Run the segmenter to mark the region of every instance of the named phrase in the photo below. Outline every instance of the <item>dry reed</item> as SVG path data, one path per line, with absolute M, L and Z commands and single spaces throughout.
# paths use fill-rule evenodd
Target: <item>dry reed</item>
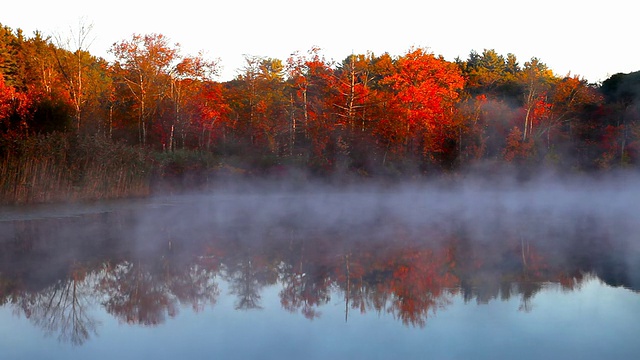
M 77 137 L 71 134 L 52 133 L 21 140 L 15 140 L 10 143 L 4 142 L 0 148 L 0 204 L 17 204 L 51 202 L 91 200 L 126 197 L 143 196 L 149 194 L 149 178 L 150 168 L 144 152 L 139 149 L 109 141 L 100 137 Z

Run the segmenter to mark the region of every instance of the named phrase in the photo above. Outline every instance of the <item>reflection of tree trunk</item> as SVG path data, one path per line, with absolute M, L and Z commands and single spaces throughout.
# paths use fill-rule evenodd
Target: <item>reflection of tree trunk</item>
M 304 242 L 302 242 L 301 245 L 300 255 L 299 266 L 299 274 L 303 274 L 303 267 L 304 249 Z
M 528 242 L 527 241 L 526 250 L 525 249 L 525 242 L 523 237 L 521 235 L 521 253 L 522 257 L 523 265 L 526 271 L 527 266 L 527 262 L 526 257 L 528 256 L 529 250 Z
M 90 317 L 87 313 L 89 305 L 89 300 L 93 295 L 91 291 L 85 292 L 91 287 L 87 280 L 79 280 L 75 278 L 71 278 L 39 293 L 31 296 L 25 296 L 22 303 L 22 309 L 34 324 L 42 328 L 48 335 L 57 334 L 60 341 L 68 341 L 74 345 L 80 345 L 86 341 L 92 333 L 96 334 L 98 322 Z
M 241 267 L 233 275 L 230 281 L 231 293 L 237 295 L 238 299 L 235 305 L 235 310 L 243 310 L 260 309 L 262 308 L 260 304 L 261 298 L 260 291 L 262 286 L 258 280 L 258 273 L 251 260 L 247 260 L 238 265 Z
M 349 307 L 350 293 L 351 284 L 350 281 L 350 263 L 349 254 L 345 255 L 346 275 L 346 283 L 345 304 L 345 322 L 349 321 L 348 320 Z
M 519 307 L 519 311 L 522 311 L 528 313 L 532 311 L 534 307 L 532 300 L 535 295 L 540 291 L 541 287 L 538 283 L 525 282 L 520 284 L 519 292 L 522 294 L 521 303 Z

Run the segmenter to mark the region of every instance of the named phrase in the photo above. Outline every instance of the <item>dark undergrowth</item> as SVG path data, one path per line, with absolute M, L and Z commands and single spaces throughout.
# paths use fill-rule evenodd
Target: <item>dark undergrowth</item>
M 145 153 L 139 149 L 122 144 L 112 142 L 102 137 L 96 136 L 78 137 L 71 134 L 54 133 L 46 135 L 41 135 L 18 140 L 4 140 L 0 146 L 0 204 L 17 204 L 93 200 L 114 198 L 147 196 L 150 191 L 149 180 L 150 164 Z
M 71 202 L 143 197 L 153 194 L 175 194 L 184 192 L 205 190 L 223 184 L 246 180 L 294 186 L 311 182 L 322 181 L 336 185 L 355 185 L 370 180 L 387 183 L 428 179 L 454 184 L 469 178 L 485 183 L 501 183 L 510 179 L 521 182 L 552 172 L 557 176 L 558 166 L 528 166 L 512 164 L 506 166 L 500 162 L 485 162 L 474 167 L 444 169 L 440 167 L 421 167 L 419 160 L 411 161 L 405 158 L 386 157 L 378 166 L 373 166 L 374 161 L 359 161 L 348 159 L 333 163 L 317 163 L 302 155 L 294 156 L 277 156 L 273 154 L 249 153 L 219 154 L 210 151 L 180 150 L 169 152 L 154 151 L 113 141 L 100 136 L 80 136 L 70 133 L 53 133 L 25 138 L 0 137 L 0 205 L 12 205 L 59 202 Z

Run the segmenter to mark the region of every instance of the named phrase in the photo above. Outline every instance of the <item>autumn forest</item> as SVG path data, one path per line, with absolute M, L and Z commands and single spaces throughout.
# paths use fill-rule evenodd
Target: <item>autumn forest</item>
M 320 48 L 294 52 L 285 60 L 246 54 L 245 63 L 232 81 L 218 82 L 219 63 L 202 55 L 182 54 L 180 46 L 161 34 L 136 35 L 113 44 L 109 51 L 111 62 L 88 52 L 91 26 L 81 26 L 68 36 L 46 36 L 36 31 L 31 37 L 7 27 L 0 27 L 0 197 L 2 204 L 146 195 L 155 187 L 176 188 L 203 186 L 217 176 L 287 176 L 298 171 L 320 177 L 345 174 L 361 177 L 393 177 L 455 173 L 481 165 L 483 169 L 507 166 L 534 172 L 541 167 L 574 172 L 593 172 L 638 166 L 640 72 L 614 75 L 600 84 L 591 84 L 576 74 L 557 75 L 538 58 L 523 60 L 491 50 L 471 51 L 467 58 L 448 61 L 424 48 L 409 48 L 405 54 L 348 54 L 340 61 L 326 60 Z

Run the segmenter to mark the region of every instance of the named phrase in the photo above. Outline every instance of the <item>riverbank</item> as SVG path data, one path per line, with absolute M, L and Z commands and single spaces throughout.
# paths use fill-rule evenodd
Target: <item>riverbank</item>
M 318 181 L 342 186 L 374 182 L 387 184 L 425 179 L 430 179 L 442 184 L 455 184 L 472 177 L 477 182 L 500 183 L 538 178 L 547 174 L 576 175 L 576 171 L 559 169 L 548 166 L 527 167 L 499 162 L 484 162 L 471 167 L 445 170 L 441 169 L 421 169 L 418 163 L 402 159 L 387 162 L 385 166 L 373 167 L 355 167 L 351 164 L 334 164 L 330 167 L 319 167 L 303 157 L 239 154 L 217 154 L 212 152 L 191 150 L 157 151 L 115 142 L 99 136 L 79 136 L 68 133 L 54 133 L 17 140 L 0 139 L 0 205 L 16 205 L 50 203 L 79 202 L 176 194 L 193 191 L 203 191 L 220 185 L 238 183 L 244 180 L 291 186 L 302 185 Z M 611 171 L 587 172 L 592 175 L 611 173 Z
M 4 140 L 0 162 L 0 204 L 19 204 L 61 202 L 144 196 L 150 194 L 149 177 L 151 166 L 144 151 L 122 144 L 112 142 L 99 136 L 79 137 L 68 134 L 54 133 L 44 136 L 36 136 L 21 140 L 8 141 Z

